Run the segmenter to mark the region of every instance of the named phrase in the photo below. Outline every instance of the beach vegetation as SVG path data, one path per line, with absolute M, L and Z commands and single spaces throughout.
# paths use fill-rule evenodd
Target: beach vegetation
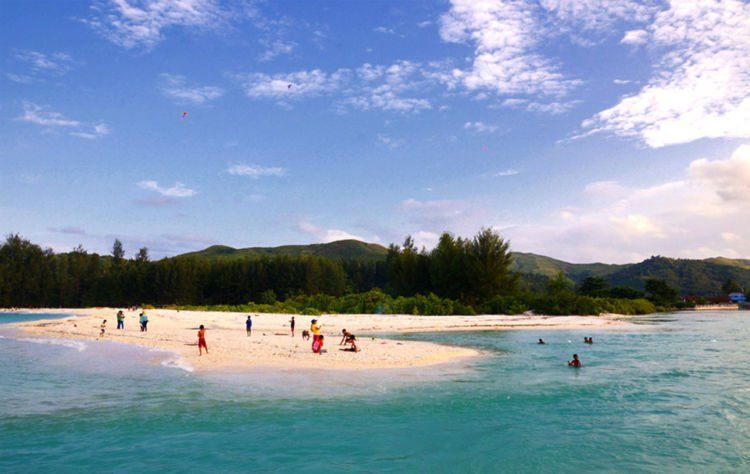
M 530 279 L 513 270 L 514 261 L 508 242 L 492 229 L 482 229 L 473 238 L 461 238 L 445 232 L 433 250 L 419 249 L 410 236 L 400 245 L 390 245 L 383 259 L 345 260 L 304 253 L 293 255 L 276 254 L 257 257 L 228 258 L 178 257 L 152 261 L 145 246 L 127 260 L 119 240 L 113 244 L 111 255 L 100 256 L 79 246 L 67 253 L 54 253 L 16 235 L 10 235 L 0 246 L 0 307 L 56 307 L 127 306 L 140 303 L 142 307 L 164 307 L 309 314 L 346 313 L 437 315 L 492 313 L 519 314 L 530 311 L 540 314 L 599 314 L 604 313 L 641 314 L 675 307 L 678 292 L 665 281 L 653 278 L 645 282 L 647 301 L 640 290 L 620 285 L 613 287 L 602 277 L 592 275 L 577 284 L 561 270 L 551 277 Z

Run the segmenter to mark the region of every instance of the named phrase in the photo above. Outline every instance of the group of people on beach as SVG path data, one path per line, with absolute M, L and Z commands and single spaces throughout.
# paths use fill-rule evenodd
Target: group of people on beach
M 568 361 L 567 365 L 571 367 L 577 368 L 581 368 L 582 364 L 579 357 L 577 353 L 573 355 L 572 359 Z M 585 336 L 584 341 L 585 344 L 593 344 L 593 338 Z M 541 338 L 539 338 L 537 344 L 543 345 L 547 343 Z
M 322 326 L 317 319 L 311 320 L 310 330 L 304 330 L 302 333 L 302 339 L 308 340 L 312 337 L 312 343 L 311 348 L 313 353 L 322 354 L 326 352 L 323 348 L 325 338 L 322 332 Z M 355 335 L 345 329 L 342 329 L 342 338 L 338 346 L 348 346 L 341 349 L 342 351 L 359 352 L 360 350 L 357 344 L 357 339 Z M 205 326 L 201 324 L 198 331 L 198 340 L 199 356 L 202 356 L 204 350 L 208 355 L 208 350 L 205 335 L 206 331 Z M 251 315 L 248 315 L 245 322 L 246 326 L 246 335 L 251 338 L 253 321 Z M 296 324 L 295 317 L 291 316 L 290 323 L 291 336 L 294 337 Z M 118 321 L 118 329 L 119 327 L 119 319 Z
M 142 332 L 148 332 L 148 324 L 149 320 L 147 315 L 142 311 L 139 316 L 140 330 Z M 119 310 L 116 315 L 117 325 L 117 330 L 124 330 L 125 326 L 125 315 L 123 311 Z M 107 321 L 106 319 L 101 322 L 100 328 L 100 332 L 99 336 L 101 337 L 105 336 L 106 330 Z M 129 308 L 129 310 L 135 311 L 138 309 Z

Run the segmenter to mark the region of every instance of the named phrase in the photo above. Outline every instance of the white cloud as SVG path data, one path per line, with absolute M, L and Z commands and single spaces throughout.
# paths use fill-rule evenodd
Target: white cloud
M 82 20 L 106 38 L 121 47 L 129 49 L 139 47 L 150 49 L 164 39 L 164 31 L 173 27 L 195 28 L 206 30 L 220 29 L 238 15 L 251 14 L 250 10 L 233 11 L 222 7 L 218 0 L 110 0 L 96 3 L 94 7 L 94 15 L 90 18 Z
M 52 110 L 48 107 L 38 105 L 34 103 L 23 101 L 22 104 L 23 111 L 22 115 L 18 116 L 15 120 L 34 124 L 45 127 L 47 130 L 58 129 L 67 130 L 69 135 L 80 138 L 93 139 L 102 137 L 110 133 L 110 128 L 104 123 L 91 124 L 68 118 L 61 113 Z
M 34 82 L 34 79 L 31 77 L 26 75 L 10 73 L 6 73 L 6 77 L 13 82 L 15 82 L 21 84 L 30 84 Z
M 424 21 L 418 22 L 417 25 L 418 28 L 425 28 L 431 26 L 433 23 L 434 22 L 430 20 L 426 20 Z
M 596 197 L 601 197 L 612 198 L 622 196 L 628 192 L 627 188 L 619 184 L 617 181 L 608 180 L 606 181 L 598 181 L 587 184 L 584 189 L 584 193 L 589 196 Z
M 377 134 L 377 140 L 380 144 L 384 145 L 389 148 L 394 149 L 398 148 L 403 144 L 403 140 L 399 140 L 382 134 Z
M 638 29 L 640 30 L 631 30 L 627 31 L 619 43 L 625 44 L 632 45 L 642 45 L 648 42 L 649 36 L 646 30 Z
M 279 56 L 292 53 L 298 45 L 292 41 L 286 41 L 277 39 L 275 40 L 264 40 L 260 42 L 266 49 L 258 58 L 259 61 L 266 62 L 271 60 Z
M 427 96 L 430 86 L 436 82 L 427 74 L 439 66 L 426 66 L 408 61 L 398 61 L 390 65 L 373 65 L 366 63 L 355 70 L 341 69 L 328 73 L 317 69 L 276 74 L 254 73 L 231 74 L 231 77 L 241 85 L 247 97 L 258 100 L 265 99 L 273 100 L 283 106 L 288 106 L 292 101 L 320 97 L 333 97 L 338 111 L 345 112 L 352 108 L 362 110 L 374 109 L 401 112 L 416 112 L 433 107 Z
M 505 177 L 514 176 L 519 174 L 519 171 L 511 169 L 507 169 L 502 171 L 496 172 L 491 175 L 494 177 Z
M 102 137 L 108 135 L 111 131 L 109 127 L 105 124 L 96 124 L 90 127 L 86 127 L 80 131 L 70 132 L 69 134 L 76 137 L 88 139 L 94 139 Z
M 613 82 L 616 85 L 624 85 L 629 84 L 633 82 L 632 80 L 616 79 L 614 79 Z
M 416 231 L 412 236 L 415 246 L 419 249 L 424 248 L 428 250 L 432 249 L 436 246 L 439 241 L 440 236 L 438 233 L 426 231 Z
M 246 176 L 255 179 L 266 176 L 283 176 L 286 174 L 286 170 L 281 167 L 265 167 L 254 165 L 250 165 L 242 163 L 236 163 L 231 165 L 227 168 L 227 172 L 233 175 Z
M 464 124 L 464 129 L 469 130 L 473 130 L 477 132 L 495 132 L 500 128 L 496 125 L 486 124 L 484 122 L 478 121 L 473 122 L 469 121 Z
M 148 180 L 137 182 L 137 186 L 142 189 L 147 190 L 154 191 L 167 198 L 184 198 L 193 196 L 197 193 L 193 189 L 187 188 L 182 182 L 177 182 L 171 187 L 167 188 L 159 186 L 158 181 Z
M 366 241 L 362 237 L 337 229 L 323 229 L 307 221 L 302 221 L 297 224 L 299 230 L 315 237 L 319 243 L 327 243 L 342 240 L 352 240 Z
M 542 216 L 539 223 L 516 227 L 508 231 L 515 246 L 573 261 L 600 261 L 623 262 L 640 260 L 655 254 L 686 258 L 700 258 L 720 255 L 737 257 L 750 254 L 750 242 L 747 223 L 750 215 L 750 145 L 737 147 L 731 158 L 720 160 L 699 159 L 692 162 L 681 176 L 677 176 L 674 180 L 642 187 L 629 187 L 613 181 L 602 181 L 586 185 L 583 204 L 575 208 L 564 208 L 550 216 Z
M 690 178 L 716 191 L 717 195 L 727 202 L 745 203 L 750 204 L 750 145 L 743 145 L 738 148 L 728 160 L 709 161 L 705 158 L 693 161 L 688 168 L 688 174 Z
M 348 79 L 350 71 L 344 68 L 330 74 L 317 69 L 309 71 L 299 71 L 290 73 L 274 74 L 257 73 L 235 74 L 231 76 L 240 83 L 248 97 L 254 99 L 270 99 L 283 102 L 304 98 L 314 97 L 338 91 Z
M 16 120 L 35 124 L 47 127 L 63 127 L 76 128 L 80 126 L 81 122 L 76 120 L 67 118 L 61 113 L 53 111 L 46 107 L 43 107 L 33 103 L 24 101 L 22 102 L 23 114 L 15 119 Z
M 690 142 L 702 138 L 737 137 L 750 137 L 750 26 L 750 4 L 737 0 L 705 0 L 698 2 L 689 2 L 672 0 L 669 9 L 657 13 L 654 22 L 647 28 L 649 42 L 665 52 L 657 64 L 655 74 L 639 92 L 625 97 L 615 106 L 599 113 L 582 124 L 591 132 L 609 132 L 620 136 L 638 138 L 651 148 Z
M 564 96 L 581 82 L 570 79 L 560 72 L 560 67 L 537 51 L 545 35 L 545 26 L 539 19 L 539 12 L 535 3 L 508 0 L 488 1 L 466 0 L 452 0 L 450 10 L 440 18 L 440 34 L 443 41 L 455 43 L 473 43 L 475 50 L 472 67 L 469 71 L 454 70 L 454 74 L 468 90 L 493 92 L 502 95 L 518 95 Z
M 181 75 L 162 73 L 160 76 L 160 90 L 162 94 L 180 103 L 186 103 L 199 105 L 221 97 L 224 93 L 223 89 L 213 86 L 201 86 L 188 84 L 186 78 Z
M 395 34 L 395 31 L 391 28 L 386 27 L 382 26 L 378 26 L 373 29 L 374 33 L 375 32 L 386 34 Z
M 649 19 L 654 13 L 660 2 L 655 0 L 540 0 L 541 6 L 554 15 L 567 28 L 573 29 L 600 30 L 610 30 L 619 22 L 623 21 L 630 22 L 643 22 Z
M 62 75 L 68 72 L 76 63 L 69 54 L 61 52 L 56 52 L 47 54 L 40 52 L 28 50 L 23 50 L 16 53 L 16 58 L 28 64 L 35 72 L 56 74 L 57 75 Z

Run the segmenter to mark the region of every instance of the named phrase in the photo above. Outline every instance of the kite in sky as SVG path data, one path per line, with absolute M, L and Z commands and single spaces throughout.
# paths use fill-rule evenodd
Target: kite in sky
M 186 112 L 182 112 L 182 118 L 183 120 L 187 117 L 188 113 Z

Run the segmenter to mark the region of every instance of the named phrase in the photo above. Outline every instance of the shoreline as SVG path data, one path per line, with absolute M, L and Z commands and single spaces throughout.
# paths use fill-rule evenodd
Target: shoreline
M 283 314 L 253 314 L 253 336 L 247 337 L 244 324 L 247 313 L 184 311 L 158 309 L 145 311 L 149 317 L 149 332 L 141 333 L 138 327 L 138 312 L 125 310 L 125 330 L 116 330 L 116 308 L 84 308 L 80 309 L 46 309 L 18 310 L 14 312 L 70 315 L 67 317 L 10 324 L 28 335 L 58 339 L 110 341 L 171 352 L 180 357 L 198 373 L 219 370 L 223 372 L 242 372 L 251 369 L 315 369 L 372 370 L 426 367 L 482 357 L 483 353 L 477 349 L 428 342 L 389 340 L 388 335 L 403 333 L 430 332 L 515 330 L 584 329 L 594 330 L 631 326 L 628 322 L 616 319 L 620 315 L 588 316 L 503 316 L 491 315 L 469 316 L 431 316 L 358 314 L 310 316 Z M 309 341 L 303 341 L 300 335 L 314 317 L 322 324 L 327 354 L 312 354 Z M 360 352 L 354 353 L 339 350 L 340 333 L 343 328 L 357 335 Z M 197 329 L 200 324 L 205 324 L 209 353 L 199 358 L 197 347 Z M 292 339 L 288 322 L 293 315 L 296 320 L 296 335 Z M 107 319 L 107 329 L 104 338 L 98 338 L 102 319 Z

